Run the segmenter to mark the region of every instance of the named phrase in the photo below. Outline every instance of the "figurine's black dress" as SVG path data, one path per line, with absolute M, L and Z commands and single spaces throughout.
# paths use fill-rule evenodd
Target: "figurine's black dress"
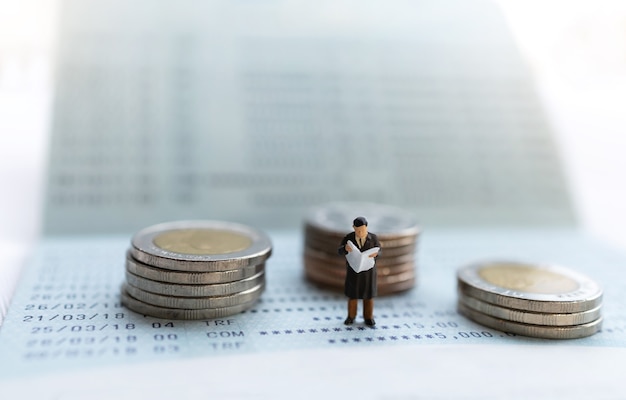
M 377 296 L 377 278 L 376 265 L 368 271 L 357 273 L 352 269 L 346 260 L 346 276 L 344 290 L 345 295 L 352 299 L 370 299 Z M 376 235 L 368 232 L 364 245 L 360 249 L 361 252 L 365 251 L 374 247 L 380 247 L 380 243 Z M 358 242 L 354 231 L 344 237 L 338 250 L 338 254 L 342 255 L 346 255 L 345 245 L 350 239 L 358 248 Z

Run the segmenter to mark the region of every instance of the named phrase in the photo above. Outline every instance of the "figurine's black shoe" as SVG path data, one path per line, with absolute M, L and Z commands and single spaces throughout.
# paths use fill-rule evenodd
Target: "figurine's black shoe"
M 347 317 L 344 322 L 345 325 L 352 325 L 354 321 L 354 318 L 348 317 Z
M 365 324 L 369 326 L 374 326 L 376 324 L 374 319 L 372 318 L 370 319 L 365 319 Z

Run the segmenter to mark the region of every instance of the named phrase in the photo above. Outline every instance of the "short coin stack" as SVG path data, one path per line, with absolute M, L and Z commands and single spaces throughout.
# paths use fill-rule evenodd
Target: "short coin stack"
M 571 339 L 589 336 L 600 330 L 602 321 L 601 313 L 602 291 L 598 284 L 586 276 L 563 267 L 548 265 L 538 265 L 513 262 L 488 262 L 468 266 L 458 270 L 458 309 L 460 313 L 480 324 L 506 332 L 527 336 L 552 339 Z
M 381 243 L 381 252 L 376 261 L 378 293 L 382 295 L 390 294 L 410 289 L 416 284 L 416 267 L 415 256 L 419 231 L 417 223 L 412 215 L 401 209 L 381 204 L 338 202 L 320 206 L 310 210 L 305 221 L 304 265 L 306 278 L 319 285 L 343 292 L 346 269 L 346 258 L 338 253 L 338 248 L 343 237 L 351 231 L 354 218 L 361 216 L 367 218 L 369 231 L 376 234 Z
M 269 258 L 272 249 L 269 237 L 262 232 L 244 225 L 218 221 L 180 221 L 160 224 L 143 229 L 133 236 L 126 258 L 126 281 L 121 290 L 122 303 L 130 309 L 143 314 L 166 319 L 206 319 L 223 317 L 244 311 L 252 306 L 264 291 L 265 283 L 265 261 Z

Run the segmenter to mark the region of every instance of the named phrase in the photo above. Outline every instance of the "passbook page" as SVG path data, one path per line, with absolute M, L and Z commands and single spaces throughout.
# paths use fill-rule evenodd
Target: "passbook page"
M 626 262 L 625 257 L 572 232 L 539 230 L 432 230 L 419 239 L 416 287 L 401 294 L 377 297 L 375 301 L 376 327 L 370 328 L 363 323 L 361 308 L 355 323 L 349 326 L 343 324 L 347 312 L 345 295 L 316 286 L 304 279 L 301 236 L 298 232 L 269 231 L 273 241 L 273 254 L 266 263 L 267 288 L 256 305 L 243 313 L 224 318 L 190 321 L 169 320 L 149 317 L 130 311 L 120 305 L 120 287 L 124 279 L 124 254 L 130 238 L 122 236 L 50 239 L 42 242 L 25 272 L 0 333 L 0 377 L 15 378 L 62 372 L 99 367 L 207 357 L 219 364 L 224 357 L 253 354 L 267 357 L 268 364 L 276 353 L 292 351 L 296 359 L 299 350 L 334 350 L 351 349 L 365 351 L 375 347 L 456 346 L 491 346 L 492 351 L 505 352 L 512 346 L 540 346 L 547 351 L 555 347 L 572 348 L 626 347 L 626 309 L 623 280 L 618 279 Z M 476 261 L 509 259 L 565 265 L 589 276 L 601 284 L 604 290 L 602 331 L 584 339 L 560 341 L 525 337 L 481 326 L 457 314 L 456 269 Z M 419 360 L 420 365 L 433 360 Z
M 385 366 L 428 365 L 448 371 L 455 352 L 470 347 L 478 363 L 505 354 L 527 354 L 587 354 L 588 349 L 626 348 L 626 308 L 621 268 L 626 258 L 578 234 L 570 199 L 557 152 L 530 77 L 497 8 L 491 2 L 458 0 L 418 1 L 318 1 L 306 4 L 278 1 L 151 1 L 69 0 L 62 3 L 43 238 L 25 268 L 0 332 L 0 391 L 43 398 L 132 397 L 138 388 L 162 397 L 180 397 L 180 393 L 154 390 L 166 380 L 142 386 L 133 379 L 167 363 L 179 361 L 171 376 L 178 376 L 201 361 L 209 364 L 197 394 L 260 398 L 270 385 L 237 393 L 258 374 L 280 389 L 289 375 L 272 376 L 275 358 L 297 365 L 290 373 L 309 372 L 306 355 L 330 354 L 327 367 L 319 367 L 314 378 L 348 389 L 326 374 L 341 368 L 344 362 L 387 347 Z M 132 233 L 155 223 L 182 219 L 213 219 L 245 223 L 268 232 L 274 248 L 265 266 L 267 286 L 259 301 L 247 311 L 226 318 L 186 321 L 152 318 L 129 310 L 119 303 L 126 253 Z M 360 314 L 353 325 L 344 325 L 347 301 L 343 294 L 316 286 L 304 278 L 302 222 L 307 209 L 329 201 L 374 202 L 399 206 L 419 220 L 415 288 L 399 294 L 375 298 L 376 327 L 365 326 Z M 558 341 L 524 337 L 481 326 L 457 314 L 456 271 L 459 267 L 481 260 L 509 260 L 562 264 L 591 276 L 605 288 L 602 331 L 582 340 Z M 540 376 L 544 363 L 523 358 L 498 360 L 484 377 L 494 382 L 511 382 L 501 367 L 507 363 Z M 121 381 L 80 380 L 94 385 L 82 392 L 53 374 L 99 375 L 104 367 L 125 371 Z M 439 382 L 445 375 L 424 373 L 410 381 Z M 361 374 L 368 383 L 380 377 L 380 367 Z M 259 364 L 238 361 L 257 355 L 265 368 L 250 369 Z M 363 398 L 386 394 L 383 385 Z M 599 376 L 584 380 L 605 388 Z M 478 382 L 469 368 L 464 380 Z M 230 379 L 210 380 L 232 371 Z M 578 376 L 580 383 L 587 369 L 576 369 Z M 210 392 L 228 385 L 232 391 Z M 393 393 L 406 398 L 413 391 Z M 412 359 L 417 349 L 429 349 Z

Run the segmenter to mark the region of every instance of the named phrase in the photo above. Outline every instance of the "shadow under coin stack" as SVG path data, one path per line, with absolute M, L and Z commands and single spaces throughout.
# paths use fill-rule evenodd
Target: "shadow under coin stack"
M 552 339 L 571 339 L 589 336 L 600 330 L 602 321 L 601 313 L 602 291 L 598 284 L 589 278 L 566 268 L 549 265 L 538 265 L 509 262 L 490 262 L 471 265 L 460 269 L 457 273 L 459 298 L 458 303 L 459 312 L 477 323 L 502 331 L 527 336 Z
M 326 204 L 313 209 L 307 214 L 305 222 L 304 265 L 306 278 L 310 281 L 324 287 L 343 292 L 346 273 L 346 257 L 338 254 L 338 248 L 343 237 L 352 231 L 353 220 L 361 215 L 367 219 L 370 232 L 376 234 L 381 244 L 381 252 L 376 261 L 378 295 L 387 295 L 411 289 L 416 284 L 416 262 L 415 258 L 419 229 L 416 221 L 412 215 L 399 208 L 377 204 L 339 202 Z
M 212 221 L 180 221 L 155 225 L 142 230 L 133 236 L 126 260 L 126 281 L 121 290 L 122 303 L 130 309 L 139 313 L 165 319 L 205 319 L 225 317 L 241 312 L 251 307 L 261 295 L 265 287 L 265 261 L 269 258 L 272 249 L 269 237 L 262 232 L 247 226 L 228 222 Z

